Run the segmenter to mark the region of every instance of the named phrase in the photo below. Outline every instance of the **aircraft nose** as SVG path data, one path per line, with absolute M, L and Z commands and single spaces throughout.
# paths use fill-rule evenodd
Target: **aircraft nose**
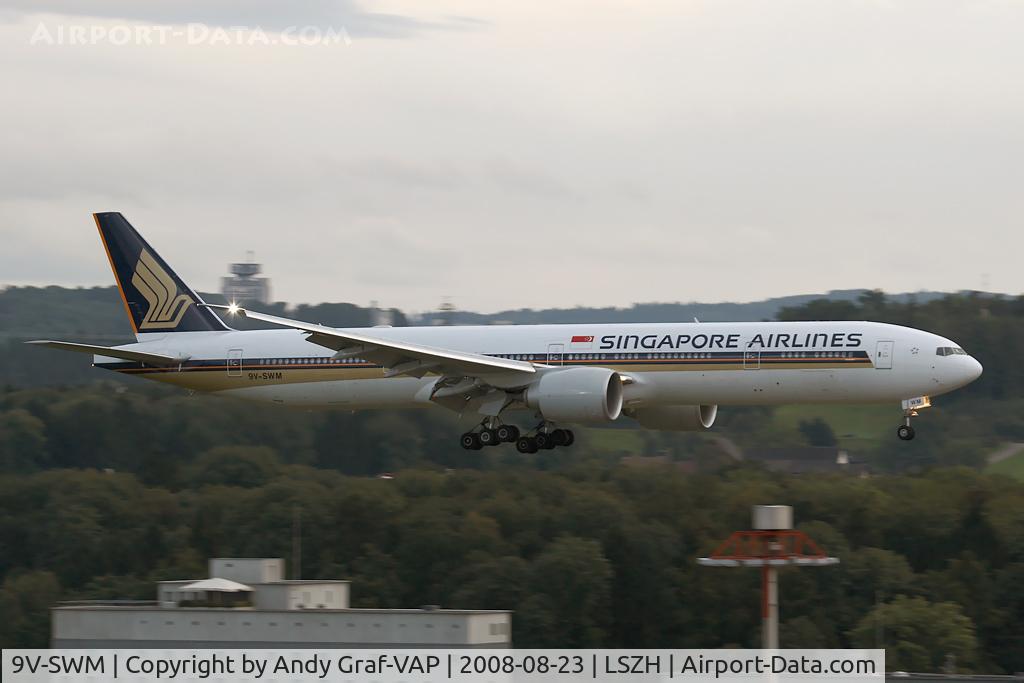
M 981 364 L 973 357 L 965 356 L 960 356 L 957 361 L 948 371 L 949 384 L 958 387 L 962 387 L 976 380 L 982 374 L 983 368 Z
M 983 366 L 974 357 L 969 357 L 969 362 L 967 372 L 966 382 L 972 382 L 980 377 L 983 371 Z

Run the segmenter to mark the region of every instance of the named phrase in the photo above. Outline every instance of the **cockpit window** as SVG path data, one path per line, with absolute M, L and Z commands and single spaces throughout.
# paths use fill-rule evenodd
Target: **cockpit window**
M 962 348 L 958 347 L 938 347 L 936 350 L 936 355 L 940 356 L 959 355 L 968 355 Z

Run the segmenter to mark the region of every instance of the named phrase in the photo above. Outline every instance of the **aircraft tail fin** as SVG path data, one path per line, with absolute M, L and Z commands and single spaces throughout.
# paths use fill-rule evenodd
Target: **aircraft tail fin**
M 203 303 L 202 299 L 191 289 L 181 279 L 119 212 L 106 212 L 93 214 L 130 321 L 136 334 L 205 331 L 224 331 L 230 329 L 208 308 L 196 305 Z

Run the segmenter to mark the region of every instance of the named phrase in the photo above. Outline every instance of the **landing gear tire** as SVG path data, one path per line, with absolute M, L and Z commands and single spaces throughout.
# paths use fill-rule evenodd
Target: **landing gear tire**
M 516 448 L 520 453 L 529 454 L 537 453 L 538 447 L 536 439 L 532 437 L 521 437 L 516 442 Z
M 538 449 L 549 450 L 554 449 L 557 445 L 552 431 L 551 433 L 539 432 L 534 438 L 536 442 Z
M 460 443 L 463 448 L 467 450 L 480 450 L 483 445 L 480 437 L 478 434 L 471 432 L 466 432 L 460 438 Z
M 501 442 L 510 443 L 516 442 L 519 438 L 520 434 L 518 427 L 511 425 L 500 425 L 496 431 L 498 440 Z
M 571 430 L 564 430 L 567 435 L 567 441 L 564 445 L 567 447 L 572 446 L 575 440 L 574 432 Z
M 570 445 L 573 441 L 573 437 L 571 431 L 564 429 L 555 429 L 550 435 L 555 445 L 562 447 Z
M 484 428 L 478 433 L 478 439 L 482 446 L 486 447 L 498 445 L 501 441 L 498 434 L 498 430 Z
M 898 426 L 897 433 L 899 439 L 906 441 L 912 440 L 915 435 L 915 431 L 911 425 L 907 424 Z

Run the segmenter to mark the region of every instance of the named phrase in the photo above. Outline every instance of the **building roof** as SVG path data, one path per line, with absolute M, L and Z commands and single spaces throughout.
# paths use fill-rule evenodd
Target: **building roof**
M 219 611 L 227 613 L 276 613 L 295 616 L 312 616 L 334 614 L 347 614 L 356 615 L 360 614 L 407 615 L 419 614 L 451 616 L 463 616 L 495 614 L 512 614 L 513 610 L 501 609 L 452 609 L 444 608 L 427 610 L 412 608 L 358 608 L 301 610 L 287 609 L 266 609 L 247 607 L 240 608 L 236 607 L 180 607 L 172 609 L 162 608 L 155 604 L 140 604 L 126 605 L 103 602 L 88 604 L 70 604 L 62 603 L 50 608 L 52 612 L 57 610 L 66 611 L 157 611 L 166 615 L 190 613 L 209 613 Z
M 207 558 L 211 561 L 231 561 L 253 563 L 270 561 L 283 563 L 283 558 L 275 557 L 246 557 L 228 556 L 226 557 L 217 557 Z
M 255 590 L 259 587 L 266 586 L 293 585 L 299 586 L 304 585 L 351 585 L 351 580 L 319 579 L 282 579 L 269 582 L 250 582 L 248 585 L 250 590 Z M 157 582 L 158 586 L 181 589 L 183 585 L 197 582 L 201 580 L 188 579 L 183 580 L 161 580 Z
M 253 589 L 249 586 L 226 579 L 220 578 L 210 578 L 194 582 L 180 587 L 179 589 L 183 591 L 226 592 L 251 592 Z

